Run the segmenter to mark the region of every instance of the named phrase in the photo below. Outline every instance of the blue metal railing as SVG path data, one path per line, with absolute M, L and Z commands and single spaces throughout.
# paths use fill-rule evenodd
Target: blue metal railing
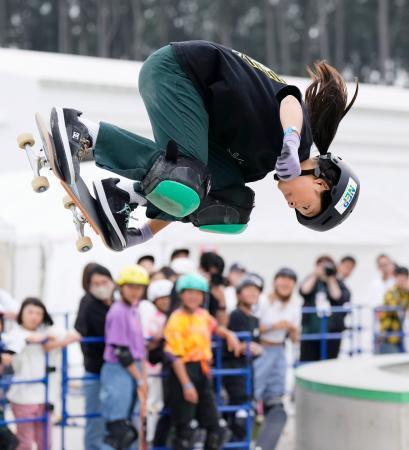
M 49 356 L 48 352 L 45 352 L 45 360 L 44 377 L 36 379 L 24 380 L 17 380 L 12 378 L 0 377 L 0 389 L 3 391 L 4 395 L 8 387 L 12 385 L 25 384 L 33 384 L 42 383 L 44 386 L 44 415 L 39 417 L 23 418 L 16 419 L 0 420 L 0 427 L 4 427 L 11 424 L 32 423 L 36 422 L 43 423 L 44 441 L 44 448 L 38 450 L 49 450 L 50 446 L 49 437 L 50 424 L 49 401 L 49 374 L 50 370 L 49 363 Z
M 349 347 L 347 354 L 351 356 L 363 353 L 363 332 L 369 332 L 373 338 L 373 348 L 376 352 L 379 342 L 391 336 L 400 337 L 400 350 L 404 351 L 404 338 L 406 334 L 402 327 L 398 332 L 381 332 L 377 326 L 381 312 L 395 311 L 403 322 L 404 310 L 398 307 L 388 307 L 370 308 L 362 305 L 332 307 L 326 314 L 314 307 L 304 307 L 301 312 L 306 315 L 319 313 L 319 332 L 301 334 L 300 341 L 319 341 L 320 351 L 320 359 L 326 359 L 328 355 L 328 341 L 332 340 L 347 339 Z M 244 376 L 246 380 L 246 394 L 251 398 L 252 386 L 251 366 L 241 369 L 227 369 L 222 366 L 222 349 L 221 340 L 217 337 L 214 349 L 215 363 L 212 373 L 214 380 L 217 405 L 220 412 L 231 413 L 243 408 L 247 411 L 246 438 L 244 442 L 233 442 L 226 444 L 225 448 L 240 448 L 249 450 L 250 446 L 252 427 L 252 406 L 250 402 L 244 405 L 224 405 L 222 397 L 223 376 Z M 66 427 L 77 426 L 74 419 L 85 418 L 98 418 L 100 414 L 70 414 L 68 408 L 69 382 L 74 381 L 82 381 L 98 379 L 98 376 L 74 376 L 69 374 L 69 366 L 68 349 L 64 347 L 62 351 L 61 404 L 61 449 L 65 450 L 66 434 Z M 50 423 L 49 412 L 47 408 L 49 401 L 49 358 L 46 352 L 45 363 L 45 374 L 43 378 L 28 380 L 9 380 L 0 377 L 0 389 L 4 389 L 13 384 L 43 383 L 45 388 L 44 402 L 46 406 L 44 416 L 37 418 L 25 418 L 10 420 L 0 420 L 0 426 L 18 423 L 40 422 L 44 423 L 45 443 L 45 449 L 40 450 L 48 450 L 48 430 Z M 348 315 L 351 323 L 343 332 L 328 332 L 328 323 L 332 314 L 341 314 Z M 367 309 L 372 315 L 372 325 L 363 325 L 363 316 Z M 103 338 L 89 338 L 84 338 L 81 342 L 90 344 L 103 342 Z M 68 329 L 70 313 L 63 314 L 64 326 Z M 239 334 L 240 338 L 249 342 L 250 338 L 248 333 Z M 154 450 L 165 450 L 157 448 Z
M 244 376 L 246 380 L 246 394 L 249 399 L 252 397 L 252 386 L 251 365 L 248 358 L 247 368 L 239 369 L 227 369 L 222 367 L 222 363 L 223 341 L 219 338 L 215 338 L 214 343 L 215 366 L 212 369 L 212 375 L 215 381 L 216 400 L 218 407 L 218 411 L 222 413 L 232 413 L 241 410 L 247 410 L 246 429 L 246 438 L 244 441 L 227 443 L 224 447 L 226 449 L 241 449 L 250 450 L 251 443 L 252 417 L 251 412 L 252 410 L 251 399 L 245 404 L 239 405 L 224 405 L 222 398 L 222 378 L 225 376 Z M 72 414 L 68 412 L 67 404 L 68 388 L 69 381 L 82 381 L 94 379 L 98 379 L 99 376 L 69 376 L 68 348 L 62 348 L 62 364 L 61 391 L 62 395 L 61 434 L 61 449 L 66 450 L 66 427 L 78 425 L 69 421 L 72 419 L 85 418 L 89 419 L 101 417 L 101 414 Z M 250 333 L 245 332 L 235 333 L 239 339 L 247 342 L 247 348 L 246 353 L 249 357 L 249 345 L 251 337 Z M 105 342 L 102 337 L 85 337 L 79 342 L 88 344 Z M 165 450 L 166 448 L 151 447 L 151 450 Z M 162 414 L 169 414 L 165 410 Z M 160 376 L 168 376 L 164 374 Z

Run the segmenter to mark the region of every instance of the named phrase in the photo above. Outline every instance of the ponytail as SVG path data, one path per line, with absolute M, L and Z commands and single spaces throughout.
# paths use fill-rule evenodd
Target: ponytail
M 305 94 L 305 102 L 308 112 L 313 136 L 313 140 L 321 155 L 327 154 L 330 145 L 335 136 L 338 126 L 340 122 L 350 109 L 355 101 L 358 93 L 358 79 L 356 82 L 356 87 L 354 95 L 350 103 L 347 104 L 348 93 L 345 81 L 336 69 L 324 61 L 320 61 L 314 64 L 314 68 L 307 67 L 307 70 L 312 79 L 311 83 L 307 88 Z

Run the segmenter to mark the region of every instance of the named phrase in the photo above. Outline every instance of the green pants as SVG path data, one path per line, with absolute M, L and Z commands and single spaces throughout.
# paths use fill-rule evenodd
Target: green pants
M 136 181 L 142 180 L 160 153 L 164 151 L 169 140 L 174 140 L 178 145 L 180 153 L 185 156 L 197 159 L 207 165 L 211 174 L 211 182 L 212 190 L 220 190 L 228 186 L 244 184 L 243 177 L 238 166 L 225 149 L 213 142 L 209 142 L 209 118 L 202 99 L 189 78 L 181 68 L 174 55 L 170 44 L 153 53 L 144 63 L 139 74 L 139 90 L 149 116 L 154 136 L 154 141 L 142 137 L 113 125 L 102 122 L 94 150 L 96 164 L 103 168 Z M 172 220 L 177 220 L 159 211 L 156 215 L 151 212 L 150 217 Z

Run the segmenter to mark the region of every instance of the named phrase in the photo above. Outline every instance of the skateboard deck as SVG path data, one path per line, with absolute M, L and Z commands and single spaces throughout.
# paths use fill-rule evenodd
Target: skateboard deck
M 110 241 L 108 229 L 99 214 L 97 202 L 90 192 L 81 176 L 76 183 L 69 184 L 65 181 L 61 171 L 58 166 L 56 153 L 52 136 L 48 129 L 44 120 L 40 114 L 36 112 L 35 117 L 36 123 L 42 143 L 42 148 L 39 155 L 36 156 L 32 148 L 34 144 L 34 140 L 31 135 L 23 134 L 18 137 L 19 146 L 26 150 L 30 164 L 34 172 L 35 177 L 32 183 L 33 189 L 37 192 L 44 192 L 48 187 L 48 182 L 46 178 L 39 176 L 41 168 L 49 166 L 54 174 L 59 180 L 68 195 L 64 200 L 64 204 L 65 208 L 70 209 L 73 215 L 74 221 L 79 237 L 77 241 L 77 249 L 82 252 L 88 251 L 93 247 L 90 238 L 84 236 L 84 226 L 87 222 L 98 236 L 99 235 L 106 246 L 112 250 L 117 250 L 110 245 Z

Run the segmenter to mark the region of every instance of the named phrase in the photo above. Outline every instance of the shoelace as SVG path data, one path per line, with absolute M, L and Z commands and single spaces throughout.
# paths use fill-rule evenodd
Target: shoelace
M 81 162 L 89 153 L 90 153 L 92 149 L 91 145 L 91 141 L 88 139 L 82 138 L 80 141 L 80 148 L 78 153 L 78 157 Z
M 125 216 L 125 223 L 127 227 L 133 210 L 129 204 L 127 202 L 124 207 L 120 210 L 115 213 L 120 214 L 126 215 Z

